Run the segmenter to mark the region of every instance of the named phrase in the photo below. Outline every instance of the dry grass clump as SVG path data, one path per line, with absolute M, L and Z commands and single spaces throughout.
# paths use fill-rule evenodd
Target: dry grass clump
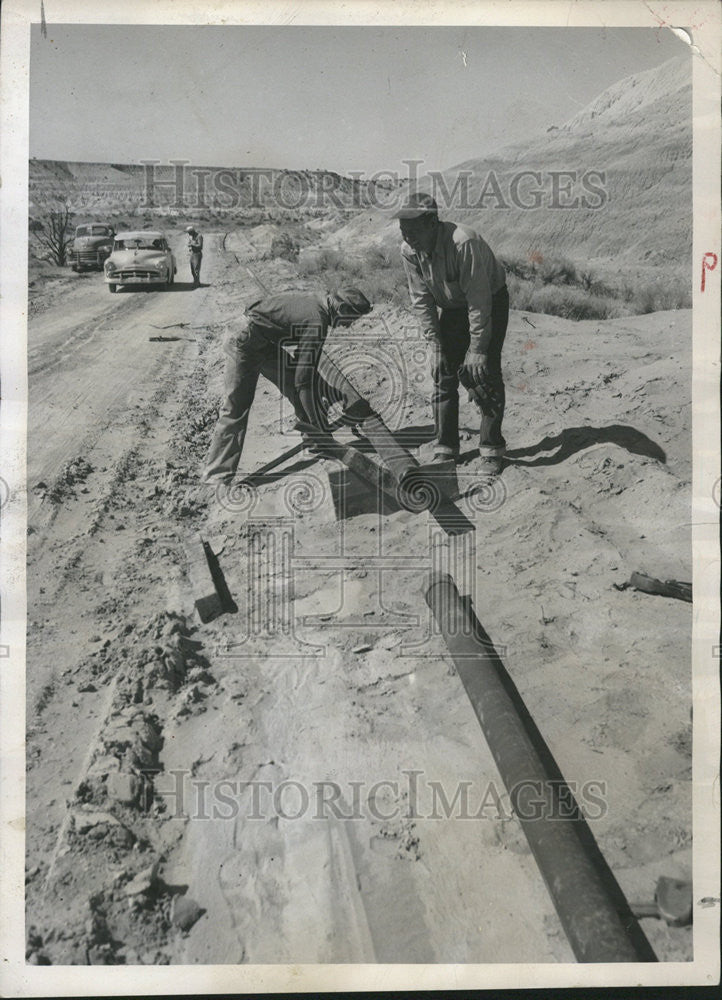
M 677 278 L 668 280 L 659 280 L 641 287 L 634 287 L 629 301 L 635 314 L 644 314 L 658 311 L 680 309 L 687 309 L 692 307 L 692 290 L 690 282 Z
M 577 287 L 551 284 L 547 285 L 537 285 L 531 282 L 522 280 L 510 274 L 507 279 L 510 295 L 511 308 L 519 310 L 559 316 L 573 320 L 614 318 L 624 315 L 626 311 L 622 303 L 612 298 L 591 293 Z
M 304 250 L 297 261 L 300 276 L 317 278 L 331 291 L 346 285 L 359 285 L 372 302 L 386 302 L 398 305 L 406 304 L 408 297 L 406 278 L 398 252 L 377 245 L 353 254 L 348 254 L 334 248 L 327 247 Z
M 512 309 L 549 314 L 575 320 L 617 318 L 621 316 L 692 307 L 690 283 L 678 278 L 658 279 L 651 283 L 634 282 L 627 278 L 614 285 L 604 280 L 591 269 L 579 267 L 567 257 L 544 257 L 540 254 L 529 257 L 507 255 L 500 258 L 506 270 Z M 312 277 L 332 291 L 345 285 L 360 285 L 372 301 L 408 305 L 407 283 L 397 244 L 378 244 L 352 252 L 336 247 L 303 245 L 298 253 L 298 241 L 279 239 L 274 241 L 274 256 L 283 256 L 286 250 L 292 255 L 285 258 L 295 260 L 301 277 Z M 295 244 L 288 249 L 286 243 Z
M 603 280 L 590 269 L 581 269 L 565 257 L 539 257 L 504 256 L 500 258 L 506 270 L 512 308 L 525 311 L 545 313 L 572 319 L 605 319 L 660 311 L 691 308 L 691 288 L 689 282 L 674 276 L 644 283 L 622 280 L 614 285 Z
M 272 238 L 270 253 L 271 257 L 284 259 L 292 262 L 298 259 L 300 247 L 298 241 L 287 231 L 282 230 Z

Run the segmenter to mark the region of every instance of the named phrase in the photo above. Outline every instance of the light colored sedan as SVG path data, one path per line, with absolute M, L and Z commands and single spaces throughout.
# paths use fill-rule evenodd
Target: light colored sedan
M 168 245 L 165 235 L 159 231 L 143 230 L 116 233 L 112 251 L 104 265 L 104 276 L 110 292 L 114 294 L 119 286 L 156 286 L 166 290 L 173 281 L 177 270 L 175 258 Z

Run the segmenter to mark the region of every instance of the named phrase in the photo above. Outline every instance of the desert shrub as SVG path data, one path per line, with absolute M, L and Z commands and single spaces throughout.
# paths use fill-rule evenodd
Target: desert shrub
M 631 303 L 637 296 L 640 290 L 638 284 L 629 279 L 621 280 L 616 288 L 616 293 L 619 298 L 626 302 Z
M 320 248 L 320 249 L 304 251 L 303 255 L 299 258 L 298 265 L 299 275 L 306 276 L 321 275 L 331 271 L 335 271 L 342 267 L 343 257 L 340 252 L 331 248 Z
M 590 270 L 583 270 L 578 272 L 578 282 L 580 287 L 586 291 L 600 297 L 623 298 L 615 289 L 596 276 L 594 272 Z
M 395 259 L 399 256 L 398 251 L 395 254 L 391 248 L 380 245 L 366 248 L 362 256 L 363 262 L 366 268 L 371 271 L 384 268 L 392 268 L 399 262 Z
M 400 280 L 398 275 L 388 271 L 378 270 L 364 276 L 362 283 L 364 291 L 372 303 L 386 302 L 396 305 L 409 305 L 407 285 L 404 277 Z
M 652 282 L 645 283 L 631 276 L 620 277 L 612 284 L 602 280 L 591 268 L 579 268 L 569 259 L 562 257 L 544 257 L 540 254 L 532 259 L 516 255 L 502 255 L 500 259 L 505 268 L 513 309 L 547 313 L 575 319 L 592 318 L 606 318 L 691 307 L 691 288 L 688 280 L 678 275 L 667 275 Z
M 573 285 L 578 283 L 578 277 L 576 268 L 574 264 L 566 258 L 561 258 L 545 257 L 537 264 L 537 271 L 542 281 L 546 284 L 562 284 Z
M 578 273 L 578 279 L 580 286 L 589 292 L 596 280 L 596 278 L 593 272 L 589 270 L 580 270 Z
M 533 276 L 534 270 L 533 265 L 527 260 L 517 257 L 501 255 L 499 259 L 508 274 L 521 279 L 528 279 Z
M 537 311 L 532 308 L 532 294 L 534 290 L 533 283 L 516 276 L 515 274 L 507 272 L 507 284 L 510 300 L 510 308 L 522 311 Z
M 297 260 L 299 253 L 299 246 L 297 241 L 286 231 L 282 231 L 273 237 L 271 244 L 270 252 L 272 257 L 284 259 L 292 262 Z
M 540 285 L 519 279 L 512 275 L 508 279 L 511 307 L 517 310 L 555 315 L 574 320 L 615 318 L 622 315 L 627 311 L 618 301 L 611 297 L 596 295 L 579 288 L 562 285 Z
M 642 314 L 665 310 L 683 309 L 692 308 L 692 290 L 689 282 L 678 279 L 662 282 L 658 282 L 640 287 L 635 287 L 630 303 L 635 313 Z
M 593 294 L 574 287 L 554 286 L 548 286 L 538 291 L 539 311 L 575 320 L 590 319 L 606 319 L 615 318 L 624 315 L 626 311 L 622 305 L 613 298 Z
M 372 302 L 390 302 L 396 304 L 408 304 L 407 282 L 397 247 L 374 246 L 357 253 L 350 254 L 334 248 L 304 249 L 298 261 L 299 276 L 312 277 L 329 290 L 333 291 L 344 285 L 359 285 Z
M 499 258 L 508 274 L 524 280 L 534 280 L 544 284 L 566 284 L 570 285 L 583 284 L 583 280 L 574 263 L 565 257 L 546 257 L 540 254 L 536 254 L 530 257 L 522 257 L 515 255 L 501 255 Z
M 72 222 L 72 213 L 68 203 L 64 202 L 49 208 L 43 218 L 34 220 L 31 226 L 34 252 L 38 259 L 45 259 L 59 266 L 64 266 L 67 261 L 68 249 L 73 241 Z

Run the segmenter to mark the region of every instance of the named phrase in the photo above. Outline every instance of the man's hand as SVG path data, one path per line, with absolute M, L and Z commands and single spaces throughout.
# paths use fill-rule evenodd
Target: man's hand
M 374 411 L 366 399 L 362 398 L 350 404 L 343 412 L 340 419 L 342 423 L 355 426 L 362 422 L 366 419 L 376 415 Z
M 330 431 L 313 424 L 308 423 L 298 420 L 295 425 L 294 429 L 301 432 L 304 444 L 309 451 L 316 454 L 322 455 L 327 447 L 335 443 L 334 439 Z
M 476 352 L 468 351 L 466 355 L 460 371 L 460 379 L 466 388 L 482 384 L 488 374 L 488 355 Z

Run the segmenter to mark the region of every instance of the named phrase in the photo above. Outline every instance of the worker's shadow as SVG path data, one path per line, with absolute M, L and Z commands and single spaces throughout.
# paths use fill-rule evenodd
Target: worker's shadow
M 666 464 L 666 452 L 645 434 L 631 426 L 613 424 L 602 427 L 583 426 L 566 428 L 556 435 L 547 436 L 535 444 L 524 448 L 508 449 L 506 453 L 506 464 L 525 466 L 548 466 L 562 463 L 573 455 L 594 445 L 608 443 L 624 448 L 631 454 L 637 454 Z M 419 425 L 401 429 L 393 432 L 397 442 L 407 448 L 413 448 L 432 440 L 434 436 L 434 425 Z M 463 464 L 477 457 L 479 453 L 477 448 L 461 453 L 459 463 Z M 471 430 L 474 435 L 479 432 Z M 554 454 L 541 454 L 550 452 Z
M 577 453 L 594 445 L 609 443 L 624 448 L 627 452 L 656 460 L 666 464 L 666 453 L 661 447 L 640 431 L 628 425 L 613 424 L 602 427 L 585 426 L 566 428 L 558 434 L 546 437 L 534 445 L 523 448 L 508 449 L 506 453 L 506 463 L 522 466 L 546 466 L 559 464 Z M 552 451 L 553 454 L 539 454 Z

